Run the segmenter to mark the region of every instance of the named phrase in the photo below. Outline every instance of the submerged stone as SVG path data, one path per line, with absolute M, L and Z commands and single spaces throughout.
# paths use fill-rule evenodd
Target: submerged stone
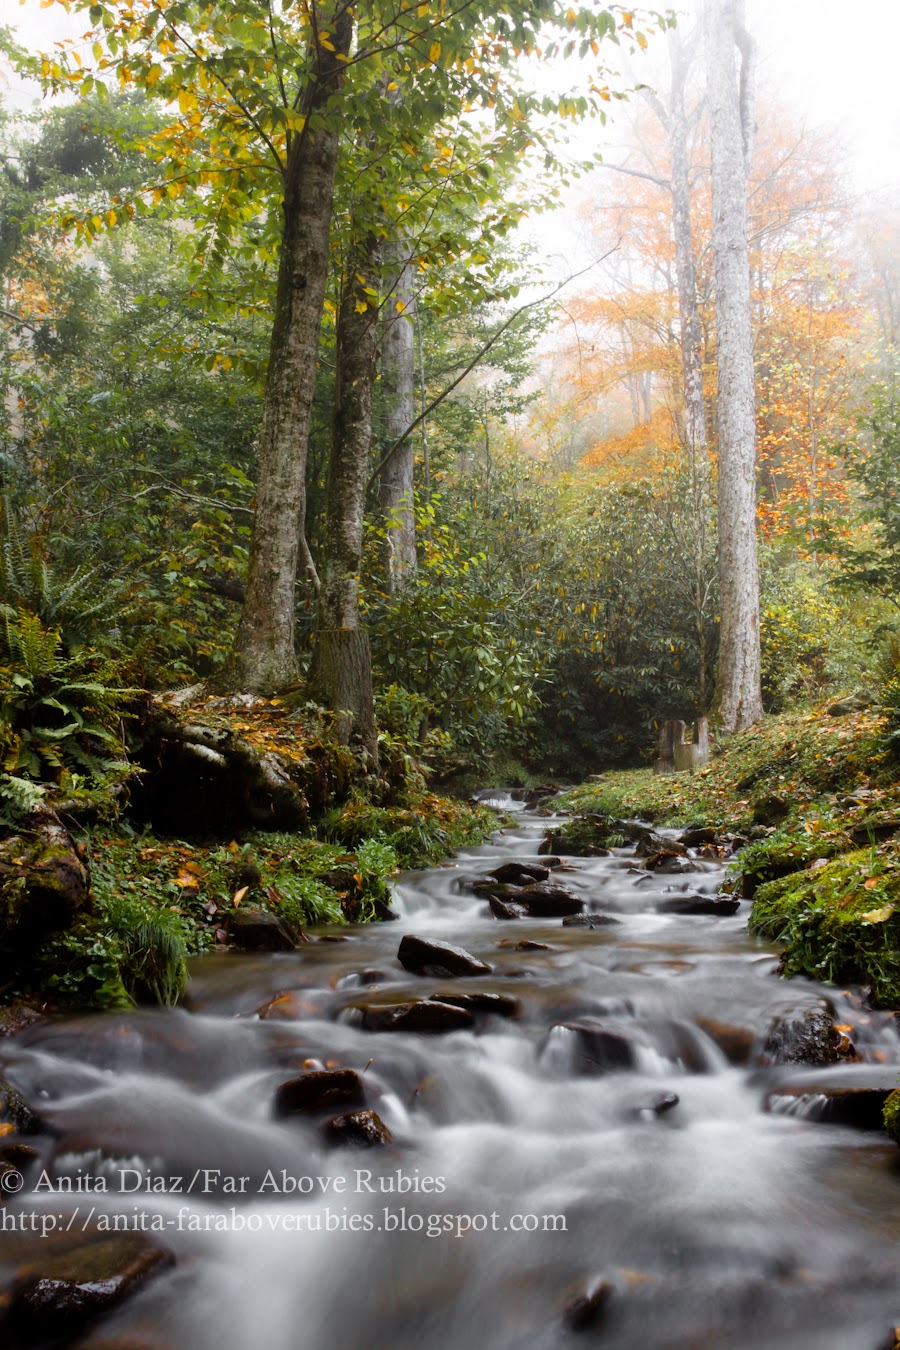
M 141 1233 L 122 1233 L 99 1241 L 90 1241 L 70 1251 L 42 1254 L 21 1271 L 13 1286 L 9 1308 L 9 1322 L 13 1340 L 25 1345 L 36 1345 L 62 1337 L 68 1339 L 89 1321 L 115 1307 L 152 1277 L 160 1273 L 174 1262 L 170 1252 L 151 1244 Z

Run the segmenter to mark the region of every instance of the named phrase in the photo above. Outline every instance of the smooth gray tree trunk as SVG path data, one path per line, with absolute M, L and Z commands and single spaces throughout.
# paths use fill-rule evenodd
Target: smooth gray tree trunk
M 740 730 L 761 717 L 759 602 L 756 521 L 756 457 L 754 371 L 751 322 L 751 298 L 747 235 L 747 186 L 753 131 L 751 101 L 753 48 L 743 23 L 743 0 L 706 0 L 705 15 L 707 46 L 708 94 L 712 157 L 713 235 L 717 329 L 718 419 L 718 518 L 721 621 L 717 703 L 718 720 L 724 731 Z
M 671 30 L 668 36 L 671 71 L 671 89 L 667 121 L 670 147 L 674 245 L 679 309 L 679 335 L 683 392 L 684 432 L 692 499 L 693 589 L 694 622 L 697 634 L 700 677 L 698 700 L 702 710 L 708 707 L 706 613 L 708 585 L 706 568 L 711 498 L 711 473 L 708 453 L 703 383 L 703 343 L 698 301 L 696 267 L 691 218 L 691 187 L 689 145 L 689 122 L 686 104 L 687 62 L 681 36 Z
M 338 317 L 333 438 L 327 476 L 324 539 L 321 553 L 319 606 L 313 681 L 316 694 L 338 714 L 338 731 L 341 741 L 359 740 L 377 765 L 377 750 L 370 654 L 367 636 L 360 622 L 359 597 L 365 507 L 372 437 L 372 408 L 378 329 L 378 304 L 368 292 L 379 290 L 382 246 L 372 236 L 351 250 L 347 265 Z
M 345 65 L 339 58 L 349 52 L 353 25 L 345 4 L 338 2 L 327 25 L 330 49 L 319 45 L 312 54 L 314 72 L 302 110 L 308 118 L 304 129 L 293 141 L 285 168 L 282 241 L 259 451 L 259 475 L 245 601 L 233 653 L 222 679 L 233 688 L 270 693 L 294 683 L 298 676 L 294 637 L 296 581 L 305 528 L 305 481 L 308 441 L 318 353 L 319 336 L 329 264 L 329 246 L 339 134 L 336 118 L 324 119 L 325 104 L 341 89 Z
M 381 347 L 381 378 L 383 405 L 383 439 L 386 447 L 391 447 L 403 437 L 415 419 L 415 296 L 408 240 L 392 240 L 386 247 L 386 289 Z M 386 530 L 384 566 L 388 590 L 395 595 L 415 577 L 417 567 L 414 498 L 414 450 L 412 437 L 406 437 L 387 457 L 381 467 L 379 479 L 379 504 Z

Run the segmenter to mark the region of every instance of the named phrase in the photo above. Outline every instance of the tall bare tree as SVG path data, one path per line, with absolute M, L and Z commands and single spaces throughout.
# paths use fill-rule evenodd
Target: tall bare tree
M 717 702 L 718 722 L 724 731 L 737 731 L 757 721 L 762 713 L 760 650 L 759 589 L 756 526 L 756 458 L 755 403 L 750 274 L 747 233 L 747 185 L 753 145 L 752 94 L 755 46 L 744 24 L 744 0 L 705 0 L 708 95 L 712 159 L 713 239 L 717 332 L 718 514 L 721 623 Z
M 380 508 L 386 523 L 385 576 L 390 592 L 397 592 L 416 575 L 416 554 L 414 495 L 414 460 L 413 439 L 404 435 L 415 419 L 414 384 L 414 311 L 415 299 L 409 242 L 400 238 L 389 241 L 386 247 L 388 270 L 381 349 L 381 371 L 384 441 L 391 449 L 380 467 L 379 498 Z

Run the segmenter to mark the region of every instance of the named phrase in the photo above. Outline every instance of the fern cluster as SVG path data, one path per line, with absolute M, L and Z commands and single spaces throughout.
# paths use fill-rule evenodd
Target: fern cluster
M 63 785 L 70 792 L 87 782 L 100 782 L 123 768 L 122 705 L 132 691 L 122 688 L 115 660 L 85 645 L 96 623 L 110 621 L 113 593 L 97 594 L 98 576 L 82 568 L 60 580 L 46 560 L 38 536 L 27 537 L 5 503 L 0 514 L 0 813 L 11 816 L 31 810 L 43 794 L 43 784 Z

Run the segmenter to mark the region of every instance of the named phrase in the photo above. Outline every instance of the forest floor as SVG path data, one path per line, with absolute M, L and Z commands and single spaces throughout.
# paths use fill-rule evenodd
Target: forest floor
M 616 820 L 634 816 L 661 826 L 703 827 L 738 837 L 728 885 L 753 901 L 751 929 L 784 946 L 784 973 L 803 973 L 821 980 L 867 986 L 876 1005 L 900 1009 L 900 773 L 886 746 L 882 721 L 875 711 L 839 704 L 767 718 L 758 726 L 730 740 L 703 769 L 690 773 L 655 775 L 649 770 L 606 773 L 567 793 L 560 804 L 576 816 L 556 847 L 587 850 L 616 836 Z
M 185 985 L 188 958 L 217 947 L 288 951 L 307 940 L 305 930 L 390 917 L 390 880 L 398 871 L 433 865 L 465 844 L 481 842 L 497 827 L 498 815 L 490 809 L 430 792 L 419 767 L 401 743 L 385 737 L 379 768 L 336 741 L 328 713 L 281 699 L 207 697 L 202 692 L 190 699 L 150 697 L 133 719 L 128 766 L 110 792 L 63 800 L 53 793 L 35 816 L 0 832 L 0 949 L 7 953 L 1 999 L 23 1001 L 31 1007 L 122 1007 L 137 1002 L 173 1003 Z

